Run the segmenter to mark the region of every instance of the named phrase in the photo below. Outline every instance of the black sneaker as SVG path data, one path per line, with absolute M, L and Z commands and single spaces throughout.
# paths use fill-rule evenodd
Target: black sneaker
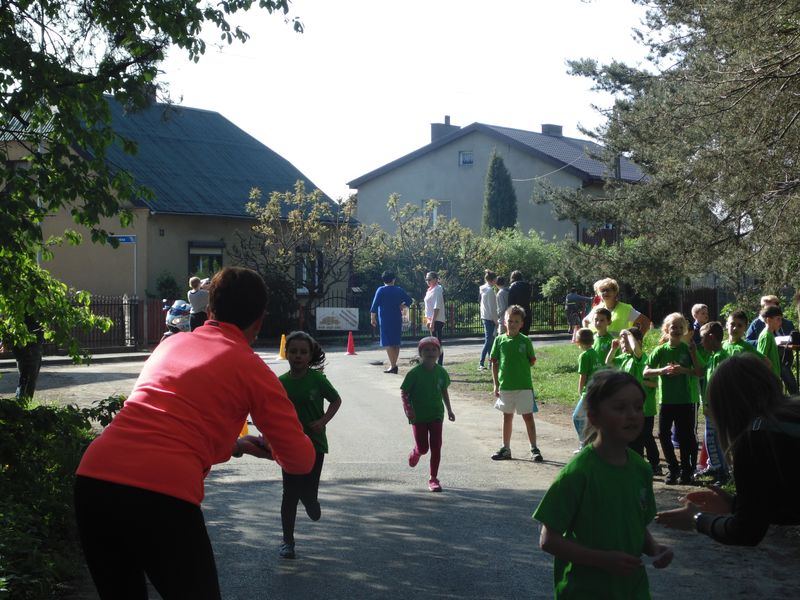
M 652 466 L 652 471 L 654 476 L 663 476 L 664 474 L 663 470 L 661 466 L 662 465 L 654 465 L 656 466 Z
M 280 547 L 279 554 L 280 557 L 286 559 L 294 559 L 295 555 L 294 544 L 282 543 Z
M 539 463 L 543 462 L 543 458 L 540 451 L 537 446 L 536 448 L 535 446 L 531 448 L 531 453 L 533 461 Z
M 491 458 L 496 461 L 503 460 L 511 460 L 512 456 L 509 448 L 502 446 L 498 451 L 493 454 Z
M 679 481 L 680 477 L 678 473 L 670 472 L 665 478 L 664 483 L 667 485 L 675 485 L 679 483 Z
M 306 512 L 309 518 L 313 521 L 318 521 L 321 517 L 321 507 L 319 501 L 315 500 L 312 502 L 307 503 L 309 504 L 304 504 Z
M 680 477 L 679 481 L 681 485 L 692 485 L 696 482 L 695 481 L 691 473 L 683 473 Z

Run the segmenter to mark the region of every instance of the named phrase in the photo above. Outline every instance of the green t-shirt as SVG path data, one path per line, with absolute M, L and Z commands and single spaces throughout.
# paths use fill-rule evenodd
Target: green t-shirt
M 727 341 L 723 342 L 722 347 L 728 354 L 730 356 L 743 352 L 752 353 L 759 357 L 763 357 L 763 355 L 751 344 L 742 339 L 735 342 Z
M 690 375 L 664 375 L 659 377 L 659 390 L 662 404 L 688 404 L 697 402 L 699 398 L 695 397 L 690 386 Z M 668 342 L 658 346 L 653 350 L 648 358 L 647 365 L 652 368 L 661 368 L 671 363 L 675 363 L 690 369 L 694 367 L 688 346 L 684 341 L 673 349 Z
M 562 469 L 534 512 L 533 517 L 555 532 L 561 532 L 564 537 L 592 549 L 622 551 L 636 557 L 641 556 L 644 547 L 646 527 L 655 516 L 656 508 L 652 484 L 652 469 L 645 460 L 628 448 L 628 460 L 625 466 L 613 466 L 599 456 L 592 445 L 588 445 Z M 555 557 L 554 565 L 555 599 L 605 598 L 603 599 L 650 599 L 647 574 L 643 565 L 628 577 L 616 576 L 602 569 L 574 564 Z
M 619 353 L 613 360 L 614 366 L 621 371 L 628 373 L 635 377 L 640 384 L 644 381 L 643 371 L 647 363 L 647 356 L 644 352 L 638 359 L 633 354 Z M 645 392 L 645 400 L 643 410 L 644 416 L 648 417 L 657 415 L 656 388 L 642 386 Z
M 594 348 L 589 348 L 581 352 L 578 359 L 578 374 L 587 376 L 587 384 L 594 372 L 598 370 L 602 366 L 603 362 Z
M 765 327 L 759 335 L 757 345 L 757 350 L 770 361 L 773 373 L 780 378 L 781 374 L 781 365 L 780 358 L 774 334 Z
M 442 366 L 435 364 L 433 369 L 427 369 L 423 364 L 419 364 L 410 370 L 406 375 L 401 385 L 401 389 L 407 392 L 415 415 L 415 419 L 409 419 L 409 423 L 424 423 L 443 420 L 444 416 L 443 391 L 449 387 L 450 381 L 448 373 Z
M 606 335 L 601 336 L 595 333 L 593 348 L 597 353 L 600 358 L 602 364 L 604 364 L 614 338 L 611 334 L 607 333 Z
M 501 334 L 495 338 L 490 355 L 491 359 L 498 361 L 498 377 L 500 390 L 518 390 L 533 389 L 531 374 L 531 367 L 530 360 L 536 357 L 531 340 L 525 334 L 519 333 L 513 337 L 506 334 Z
M 324 430 L 319 433 L 312 433 L 308 427 L 311 422 L 321 419 L 324 415 L 324 405 L 323 400 L 334 401 L 341 397 L 322 372 L 314 369 L 308 369 L 305 375 L 299 378 L 292 377 L 290 371 L 278 377 L 295 408 L 299 420 L 306 434 L 312 441 L 317 451 L 324 453 L 328 452 L 327 438 Z

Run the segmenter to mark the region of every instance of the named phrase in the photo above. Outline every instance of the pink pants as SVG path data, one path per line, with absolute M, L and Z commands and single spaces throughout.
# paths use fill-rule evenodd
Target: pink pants
M 443 421 L 433 421 L 435 422 L 419 423 L 412 424 L 412 429 L 415 442 L 415 450 L 418 454 L 423 455 L 427 453 L 430 447 L 431 454 L 430 461 L 430 474 L 432 479 L 437 478 L 441 457 L 442 435 Z

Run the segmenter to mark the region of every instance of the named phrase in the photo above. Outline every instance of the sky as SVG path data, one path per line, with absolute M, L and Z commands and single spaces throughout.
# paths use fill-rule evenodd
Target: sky
M 592 129 L 605 120 L 591 105 L 610 106 L 610 96 L 591 90 L 592 81 L 567 74 L 566 60 L 590 57 L 605 62 L 616 59 L 639 65 L 645 50 L 633 40 L 632 29 L 641 23 L 644 9 L 628 0 L 428 0 L 411 3 L 383 0 L 292 0 L 289 16 L 299 17 L 306 31 L 298 35 L 282 16 L 254 9 L 233 20 L 252 36 L 245 44 L 226 45 L 213 30 L 204 32 L 209 47 L 198 63 L 191 63 L 181 49 L 172 49 L 162 68 L 161 82 L 167 84 L 170 98 L 180 105 L 216 111 L 291 162 L 332 199 L 346 198 L 351 192 L 346 183 L 430 142 L 430 123 L 442 123 L 448 114 L 452 124 L 462 126 L 477 122 L 538 132 L 544 122 L 562 125 L 565 136 L 582 137 L 578 125 Z

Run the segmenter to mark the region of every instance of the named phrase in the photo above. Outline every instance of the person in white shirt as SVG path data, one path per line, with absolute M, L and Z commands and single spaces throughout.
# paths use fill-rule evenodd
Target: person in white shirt
M 498 313 L 497 300 L 494 291 L 494 286 L 498 276 L 492 271 L 486 270 L 484 275 L 485 283 L 480 288 L 480 315 L 483 324 L 485 336 L 485 341 L 481 352 L 478 370 L 485 370 L 485 359 L 491 350 L 498 321 Z
M 425 277 L 428 287 L 424 299 L 426 319 L 426 323 L 431 336 L 437 337 L 441 343 L 442 333 L 445 321 L 445 309 L 444 304 L 443 289 L 439 282 L 439 278 L 437 272 L 428 272 Z M 444 353 L 442 350 L 437 364 L 442 365 Z

